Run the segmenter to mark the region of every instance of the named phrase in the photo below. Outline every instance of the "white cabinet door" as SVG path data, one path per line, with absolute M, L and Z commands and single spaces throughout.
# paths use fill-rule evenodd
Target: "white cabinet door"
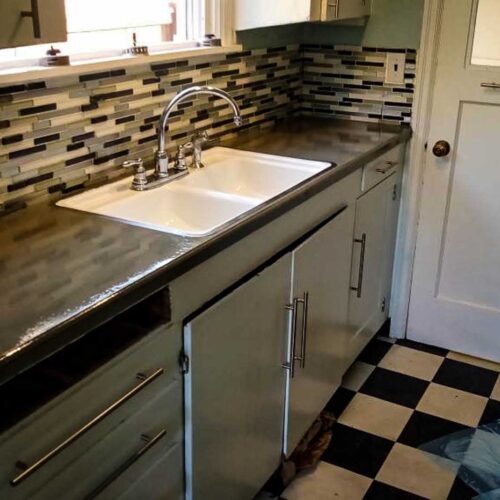
M 354 245 L 352 262 L 351 289 L 349 304 L 349 323 L 351 330 L 349 341 L 350 356 L 353 361 L 363 348 L 381 326 L 385 318 L 385 314 L 382 310 L 382 281 L 384 277 L 386 262 L 386 221 L 387 189 L 388 183 L 392 183 L 393 175 L 359 198 L 356 203 L 356 216 L 354 236 Z
M 267 0 L 235 0 L 235 30 L 243 30 L 264 27 L 303 22 L 311 20 L 311 0 L 274 0 L 270 2 Z
M 1 0 L 0 5 L 0 48 L 16 47 L 44 43 L 59 42 L 67 40 L 65 6 L 64 0 Z M 40 57 L 44 56 L 41 52 Z
M 347 366 L 347 313 L 349 293 L 350 265 L 352 249 L 352 237 L 354 222 L 354 207 L 348 207 L 315 233 L 293 252 L 293 271 L 291 299 L 297 309 L 295 325 L 290 330 L 289 349 L 288 360 L 296 356 L 294 371 L 289 370 L 287 377 L 287 403 L 285 413 L 285 454 L 290 454 L 327 403 L 340 383 L 343 374 Z
M 385 242 L 383 274 L 381 288 L 383 310 L 387 315 L 390 310 L 393 272 L 395 251 L 399 214 L 400 204 L 401 182 L 401 171 L 400 169 L 384 183 L 386 202 L 385 227 Z
M 209 500 L 253 498 L 280 462 L 283 430 L 284 370 L 287 318 L 285 307 L 289 298 L 291 255 L 287 254 L 188 323 L 184 332 L 185 351 L 190 359 L 190 369 L 185 378 L 186 446 L 186 476 L 187 498 Z

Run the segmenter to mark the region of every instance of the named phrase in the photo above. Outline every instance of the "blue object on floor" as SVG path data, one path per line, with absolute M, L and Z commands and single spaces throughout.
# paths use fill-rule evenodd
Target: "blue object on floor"
M 462 480 L 480 495 L 475 499 L 486 500 L 500 500 L 500 419 L 495 422 L 481 426 L 476 429 L 469 429 L 448 435 L 425 444 L 419 448 L 424 451 L 449 459 L 459 464 L 458 475 Z

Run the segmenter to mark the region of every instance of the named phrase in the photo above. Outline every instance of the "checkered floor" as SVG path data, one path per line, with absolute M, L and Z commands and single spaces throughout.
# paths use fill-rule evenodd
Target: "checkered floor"
M 418 449 L 420 445 L 451 433 L 500 419 L 500 365 L 404 340 L 396 342 L 377 336 L 362 353 L 345 377 L 343 385 L 335 394 L 327 407 L 339 419 L 334 427 L 332 441 L 315 471 L 300 475 L 281 495 L 285 500 L 376 499 L 469 499 L 477 494 L 457 478 L 453 462 L 440 463 L 432 456 Z

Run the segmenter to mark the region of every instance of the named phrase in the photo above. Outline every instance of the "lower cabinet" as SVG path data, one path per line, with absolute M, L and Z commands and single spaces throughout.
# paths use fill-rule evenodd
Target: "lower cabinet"
M 295 248 L 189 322 L 184 328 L 184 349 L 191 363 L 185 378 L 186 444 L 186 475 L 187 499 L 250 499 L 256 494 L 280 462 L 283 454 L 291 452 L 319 414 L 338 385 L 348 363 L 347 350 L 347 312 L 354 209 L 350 207 L 335 215 Z
M 285 407 L 285 430 L 284 451 L 286 455 L 291 453 L 329 400 L 340 383 L 345 370 L 350 363 L 348 356 L 348 344 L 347 314 L 354 217 L 354 207 L 348 207 L 329 222 L 293 251 L 293 266 L 291 296 L 291 327 L 289 331 L 289 362 L 290 368 L 287 372 L 287 399 Z
M 356 200 L 356 216 L 355 223 L 349 306 L 349 359 L 354 360 L 372 337 L 381 327 L 388 315 L 392 275 L 392 271 L 399 207 L 400 172 L 396 172 Z
M 116 350 L 121 344 L 119 337 L 126 338 L 126 322 L 113 321 L 87 336 L 88 342 L 76 341 L 72 353 L 60 351 L 70 357 L 67 362 L 54 362 L 47 368 L 58 385 L 66 377 L 70 380 L 84 370 L 89 357 L 88 350 L 100 349 L 97 358 L 109 355 L 111 359 L 97 368 L 92 365 L 85 377 L 0 435 L 0 498 L 12 500 L 44 500 L 60 498 L 75 500 L 84 498 L 117 499 L 148 498 L 178 500 L 183 496 L 183 430 L 183 386 L 178 364 L 178 354 L 181 348 L 181 338 L 173 328 L 161 326 L 138 340 L 131 346 L 117 354 Z M 34 375 L 24 384 L 25 392 L 31 384 L 42 396 L 47 387 L 38 382 Z
M 287 254 L 187 324 L 184 331 L 185 352 L 190 358 L 190 366 L 185 378 L 185 414 L 186 498 L 209 500 L 253 498 L 281 461 L 283 405 L 285 391 L 283 363 L 285 359 L 285 334 L 287 326 L 287 315 L 284 307 L 289 298 L 291 255 Z
M 383 187 L 385 191 L 386 208 L 385 219 L 385 238 L 386 244 L 384 265 L 382 271 L 382 282 L 381 286 L 382 300 L 382 306 L 386 315 L 390 312 L 393 271 L 400 208 L 401 192 L 401 172 L 398 172 L 392 176 L 384 183 Z

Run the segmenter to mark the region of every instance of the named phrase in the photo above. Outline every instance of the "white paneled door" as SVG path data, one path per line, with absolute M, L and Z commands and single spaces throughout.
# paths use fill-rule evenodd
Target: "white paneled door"
M 445 0 L 439 41 L 436 78 L 425 174 L 408 325 L 408 338 L 500 362 L 500 61 L 483 54 L 475 53 L 482 46 L 478 41 L 486 39 L 500 46 L 500 2 L 487 0 Z M 484 19 L 495 15 L 498 23 L 484 23 Z

